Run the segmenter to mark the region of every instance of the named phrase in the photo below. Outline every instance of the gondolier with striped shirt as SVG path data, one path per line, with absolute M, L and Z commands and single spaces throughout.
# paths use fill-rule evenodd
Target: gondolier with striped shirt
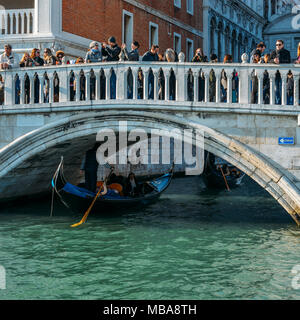
M 96 154 L 97 150 L 100 145 L 100 143 L 95 143 L 93 147 L 87 151 L 86 152 L 81 167 L 81 171 L 84 171 L 85 175 L 85 188 L 95 193 L 96 191 L 97 179 L 98 163 L 96 158 Z

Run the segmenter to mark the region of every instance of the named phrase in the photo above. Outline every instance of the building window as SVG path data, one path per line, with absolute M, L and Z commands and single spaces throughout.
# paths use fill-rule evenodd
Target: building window
M 187 12 L 192 15 L 193 15 L 193 11 L 194 7 L 193 9 L 194 4 L 194 0 L 187 0 L 186 4 L 187 2 Z
M 131 44 L 133 41 L 133 14 L 125 10 L 123 10 L 122 27 L 122 43 L 125 43 L 127 47 L 128 48 L 130 49 L 131 48 Z
M 271 13 L 272 15 L 276 14 L 277 4 L 277 0 L 272 0 L 271 3 Z
M 186 60 L 187 62 L 191 62 L 193 58 L 194 51 L 194 47 L 193 40 L 189 39 L 187 39 L 186 42 Z
M 154 23 L 150 22 L 149 25 L 149 47 L 150 49 L 153 44 L 155 45 L 159 45 L 158 40 L 158 25 Z
M 177 33 L 174 32 L 174 49 L 177 53 L 178 54 L 181 50 L 181 35 Z
M 174 0 L 174 6 L 179 7 L 177 8 L 181 8 L 181 0 Z

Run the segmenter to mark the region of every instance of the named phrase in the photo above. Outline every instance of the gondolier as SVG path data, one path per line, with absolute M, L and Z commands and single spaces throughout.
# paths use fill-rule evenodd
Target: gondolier
M 82 162 L 81 169 L 81 171 L 84 171 L 85 175 L 85 185 L 86 189 L 92 192 L 96 192 L 97 179 L 98 163 L 96 158 L 96 154 L 97 150 L 100 145 L 99 143 L 95 143 L 94 146 L 85 153 L 85 156 Z

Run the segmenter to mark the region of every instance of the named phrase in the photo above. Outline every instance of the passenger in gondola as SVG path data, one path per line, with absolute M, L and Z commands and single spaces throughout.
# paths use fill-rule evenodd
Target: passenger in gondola
M 96 158 L 96 154 L 97 150 L 100 145 L 99 143 L 95 143 L 93 147 L 94 148 L 89 149 L 86 153 L 81 166 L 81 172 L 83 172 L 84 170 L 85 176 L 85 188 L 95 193 L 96 189 L 97 181 L 97 177 L 98 163 Z
M 136 179 L 135 174 L 132 172 L 130 172 L 126 181 L 125 192 L 126 195 L 133 196 L 138 196 L 141 192 L 141 187 L 138 183 Z
M 218 164 L 216 168 L 218 168 L 216 169 L 222 173 L 223 171 L 224 176 L 228 176 L 230 175 L 230 171 L 228 166 L 227 164 L 223 164 L 221 167 L 221 164 Z
M 236 168 L 232 168 L 231 171 L 230 170 L 232 176 L 236 178 L 239 178 L 241 174 L 241 172 Z

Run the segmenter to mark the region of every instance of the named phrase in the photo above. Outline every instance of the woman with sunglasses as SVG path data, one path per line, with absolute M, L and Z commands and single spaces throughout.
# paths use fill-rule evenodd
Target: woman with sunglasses
M 33 61 L 33 66 L 42 66 L 44 65 L 44 61 L 40 56 L 40 50 L 36 48 L 34 48 L 31 53 L 31 56 L 30 57 Z

